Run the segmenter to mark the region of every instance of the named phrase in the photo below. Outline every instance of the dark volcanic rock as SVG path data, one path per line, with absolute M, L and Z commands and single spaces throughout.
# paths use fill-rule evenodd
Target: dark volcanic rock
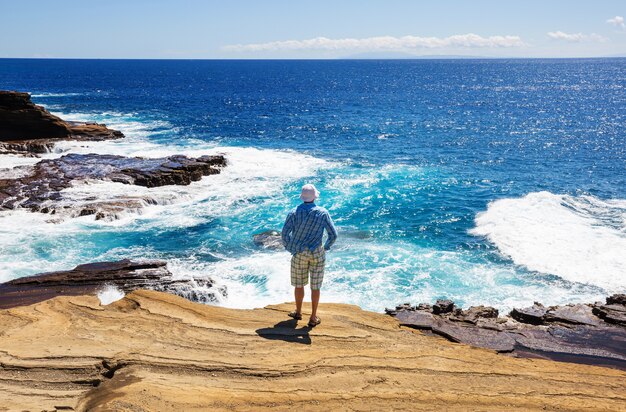
M 466 310 L 452 310 L 454 303 L 449 301 L 443 302 L 439 301 L 434 305 L 420 304 L 414 307 L 407 303 L 397 306 L 395 310 L 387 310 L 388 314 L 397 318 L 401 325 L 429 330 L 452 341 L 495 350 L 499 352 L 510 352 L 524 356 L 542 357 L 557 360 L 597 364 L 626 369 L 626 305 L 621 294 L 608 297 L 605 305 L 599 304 L 593 305 L 577 304 L 549 307 L 536 303 L 532 307 L 523 309 L 514 309 L 509 316 L 499 317 L 496 308 L 481 306 L 472 307 Z
M 603 325 L 596 327 L 591 327 L 587 325 L 578 325 L 566 327 L 556 324 L 552 324 L 545 328 L 536 328 L 528 327 L 524 328 L 518 333 L 509 335 L 514 337 L 518 347 L 528 349 L 545 354 L 553 354 L 557 355 L 564 354 L 611 359 L 620 364 L 622 368 L 626 368 L 626 348 L 624 344 L 626 340 L 626 328 L 610 325 Z
M 598 325 L 601 321 L 593 314 L 592 309 L 589 305 L 581 304 L 577 304 L 573 305 L 567 305 L 550 308 L 545 314 L 544 319 L 549 322 L 557 322 L 575 324 Z
M 75 215 L 86 215 L 93 214 L 100 218 L 125 209 L 141 209 L 141 198 L 110 199 L 105 202 L 97 201 L 90 203 L 58 205 L 62 197 L 60 191 L 78 183 L 90 180 L 104 180 L 148 187 L 154 187 L 168 185 L 187 185 L 194 181 L 200 180 L 203 176 L 219 173 L 226 163 L 224 156 L 204 156 L 197 158 L 190 158 L 180 155 L 154 159 L 132 158 L 111 155 L 83 154 L 69 154 L 57 159 L 44 160 L 36 164 L 27 176 L 14 179 L 0 179 L 0 210 L 20 207 L 47 213 L 56 213 L 59 209 L 76 208 Z
M 544 306 L 539 303 L 535 302 L 533 306 L 531 307 L 520 309 L 516 308 L 512 310 L 510 314 L 512 318 L 520 322 L 534 324 L 538 325 L 543 323 L 544 316 L 546 315 L 547 310 Z
M 615 294 L 611 296 L 606 298 L 606 301 L 607 305 L 617 304 L 626 305 L 626 294 Z
M 48 151 L 53 147 L 55 142 L 61 140 L 103 140 L 120 138 L 124 136 L 121 132 L 109 129 L 105 125 L 94 123 L 67 122 L 50 113 L 42 107 L 32 103 L 29 94 L 11 91 L 0 91 L 0 153 L 20 153 L 24 152 L 35 153 L 43 153 Z
M 437 300 L 435 304 L 434 304 L 432 308 L 433 314 L 443 314 L 452 312 L 454 309 L 454 302 L 453 302 L 449 300 Z
M 507 333 L 491 329 L 481 328 L 477 328 L 470 326 L 466 323 L 458 322 L 451 322 L 440 319 L 437 319 L 432 328 L 432 332 L 445 337 L 452 341 L 490 349 L 500 352 L 513 352 L 516 341 Z
M 400 310 L 394 316 L 399 320 L 402 325 L 415 327 L 419 329 L 426 329 L 431 330 L 435 321 L 435 317 L 430 313 L 426 311 L 422 311 L 416 310 L 417 311 L 407 310 Z
M 618 324 L 626 326 L 626 305 L 620 304 L 611 304 L 607 305 L 600 305 L 593 308 L 593 314 L 594 314 L 606 322 Z
M 40 106 L 35 105 L 31 100 L 29 93 L 23 93 L 7 91 L 0 91 L 0 141 L 39 139 L 55 139 L 69 138 L 71 134 L 68 124 L 56 116 L 52 115 Z
M 284 249 L 280 232 L 275 230 L 268 230 L 258 234 L 253 235 L 253 242 L 257 245 L 267 249 L 274 249 L 278 250 L 280 249 Z
M 482 306 L 475 306 L 468 308 L 470 309 L 460 311 L 460 313 L 455 313 L 454 316 L 458 320 L 475 324 L 482 319 L 494 319 L 498 317 L 499 312 L 496 308 L 480 305 Z
M 61 295 L 93 294 L 106 285 L 114 285 L 122 290 L 127 292 L 137 289 L 151 289 L 173 293 L 195 301 L 207 303 L 216 300 L 216 294 L 225 295 L 225 289 L 214 287 L 212 280 L 195 278 L 174 279 L 163 261 L 133 261 L 127 260 L 91 263 L 77 266 L 74 270 L 45 273 L 13 280 L 0 285 L 0 308 L 8 308 L 21 305 L 27 305 Z

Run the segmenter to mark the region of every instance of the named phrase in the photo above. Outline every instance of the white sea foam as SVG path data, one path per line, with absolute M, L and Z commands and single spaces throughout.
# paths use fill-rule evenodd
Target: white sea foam
M 108 305 L 123 298 L 126 294 L 124 292 L 114 285 L 106 285 L 96 293 L 99 299 L 101 305 Z
M 31 94 L 32 99 L 33 98 L 38 98 L 57 97 L 65 97 L 78 96 L 82 94 L 80 93 L 60 93 L 44 92 L 42 93 L 35 93 Z
M 287 185 L 298 179 L 315 174 L 317 170 L 332 166 L 328 161 L 292 151 L 269 150 L 241 147 L 219 147 L 213 143 L 195 141 L 180 145 L 161 144 L 146 139 L 156 129 L 166 127 L 168 123 L 160 121 L 139 121 L 130 114 L 106 113 L 96 118 L 80 113 L 73 116 L 62 114 L 65 119 L 87 121 L 104 121 L 123 131 L 128 137 L 123 139 L 101 142 L 60 142 L 54 153 L 44 154 L 42 158 L 56 158 L 67 152 L 113 154 L 128 156 L 160 157 L 178 154 L 197 156 L 208 154 L 225 154 L 228 164 L 221 174 L 210 176 L 188 186 L 167 186 L 155 188 L 146 188 L 112 182 L 94 181 L 74 185 L 62 191 L 60 203 L 79 204 L 83 202 L 106 201 L 112 197 L 140 199 L 145 207 L 120 214 L 115 221 L 94 221 L 93 216 L 76 217 L 69 219 L 65 216 L 31 213 L 24 210 L 7 211 L 0 213 L 0 281 L 48 270 L 67 269 L 89 260 L 106 257 L 84 255 L 90 250 L 85 248 L 84 239 L 97 232 L 119 232 L 136 230 L 136 226 L 128 224 L 139 220 L 142 229 L 182 227 L 189 227 L 219 216 L 233 216 L 263 205 L 271 200 L 286 202 L 291 200 L 285 190 Z M 15 167 L 33 164 L 41 159 L 10 156 L 0 156 L 1 173 L 8 175 L 22 172 Z M 120 254 L 106 258 L 124 257 Z
M 17 210 L 0 212 L 0 281 L 39 272 L 44 268 L 51 268 L 49 261 L 53 262 L 54 269 L 70 268 L 86 259 L 78 255 L 84 247 L 80 243 L 81 236 L 98 231 L 117 230 L 132 230 L 130 222 L 140 220 L 144 229 L 157 228 L 190 227 L 214 217 L 235 216 L 255 208 L 263 207 L 266 201 L 290 203 L 290 194 L 286 193 L 286 185 L 300 178 L 311 175 L 319 168 L 330 166 L 329 162 L 299 153 L 249 148 L 224 147 L 209 150 L 167 147 L 138 149 L 143 153 L 156 154 L 160 156 L 182 152 L 191 155 L 225 153 L 229 164 L 220 174 L 207 177 L 188 186 L 167 186 L 155 188 L 145 188 L 111 182 L 90 182 L 76 185 L 62 191 L 63 198 L 59 203 L 78 204 L 82 202 L 107 201 L 112 197 L 150 199 L 143 208 L 120 215 L 118 221 L 95 221 L 93 216 L 76 217 L 68 219 L 58 216 Z M 72 242 L 61 248 L 59 242 Z
M 0 155 L 0 171 L 5 171 L 9 169 L 12 169 L 16 167 L 27 165 L 33 165 L 41 160 L 40 158 L 32 157 L 21 156 L 8 154 L 3 154 L 5 155 Z
M 219 147 L 214 143 L 199 141 L 164 145 L 146 138 L 169 127 L 169 123 L 160 120 L 140 121 L 134 114 L 112 112 L 95 115 L 88 113 L 60 114 L 69 120 L 102 122 L 125 133 L 128 138 L 103 142 L 63 142 L 58 144 L 54 153 L 45 154 L 43 158 L 54 158 L 68 152 L 114 154 L 127 156 L 160 157 L 178 154 L 192 156 L 225 153 L 229 164 L 220 174 L 205 178 L 188 186 L 169 186 L 148 189 L 119 183 L 98 181 L 75 185 L 63 191 L 63 202 L 76 203 L 120 197 L 135 197 L 146 201 L 143 209 L 120 215 L 117 221 L 94 221 L 93 216 L 68 219 L 20 210 L 0 214 L 0 281 L 48 270 L 68 269 L 86 261 L 117 259 L 125 257 L 166 258 L 148 246 L 119 247 L 94 256 L 90 254 L 89 242 L 97 242 L 101 231 L 104 239 L 135 230 L 169 230 L 173 227 L 192 227 L 217 217 L 246 216 L 251 212 L 278 204 L 289 204 L 293 199 L 291 184 L 300 179 L 315 175 L 322 169 L 340 170 L 341 178 L 331 179 L 326 189 L 342 193 L 335 201 L 335 207 L 363 191 L 403 176 L 430 179 L 424 169 L 400 165 L 375 170 L 350 171 L 343 166 L 297 152 L 239 147 Z M 378 241 L 347 236 L 341 238 L 329 257 L 322 302 L 350 302 L 375 311 L 402 301 L 427 302 L 445 296 L 466 304 L 488 304 L 504 309 L 526 305 L 536 299 L 550 305 L 575 301 L 592 301 L 600 297 L 598 289 L 580 287 L 573 296 L 572 286 L 546 285 L 539 282 L 522 285 L 514 282 L 519 274 L 511 265 L 475 262 L 464 253 L 431 250 L 395 241 Z M 170 270 L 177 276 L 210 276 L 221 286 L 228 287 L 228 296 L 219 303 L 231 307 L 258 307 L 273 303 L 293 300 L 289 279 L 289 254 L 285 252 L 257 251 L 245 256 L 219 255 L 217 263 L 194 258 L 191 250 L 188 258 L 168 259 Z M 31 164 L 31 159 L 20 160 L 0 157 L 0 165 L 18 166 Z M 618 225 L 619 218 L 606 216 L 602 217 L 603 224 Z
M 288 201 L 284 193 L 284 187 L 287 183 L 313 174 L 316 170 L 330 166 L 329 162 L 300 153 L 250 148 L 230 147 L 220 147 L 203 149 L 178 147 L 155 147 L 140 148 L 133 154 L 148 157 L 158 157 L 176 154 L 185 154 L 189 156 L 199 156 L 207 154 L 225 154 L 228 164 L 222 172 L 186 186 L 166 186 L 155 188 L 146 188 L 127 185 L 119 183 L 98 181 L 78 184 L 62 191 L 63 202 L 78 204 L 85 202 L 104 201 L 114 198 L 132 198 L 149 200 L 144 206 L 156 205 L 152 210 L 146 212 L 150 217 L 159 212 L 176 215 L 192 224 L 197 222 L 192 218 L 199 213 L 203 216 L 217 217 L 227 215 L 232 216 L 254 207 L 259 207 L 263 200 L 270 198 L 274 201 L 281 199 Z M 259 199 L 261 203 L 250 203 L 251 199 Z M 168 224 L 176 224 L 176 220 L 167 220 Z M 201 201 L 203 206 L 197 207 Z M 167 209 L 160 207 L 168 205 Z
M 611 292 L 622 292 L 626 286 L 626 199 L 602 200 L 592 196 L 574 196 L 553 194 L 546 191 L 531 193 L 521 198 L 503 199 L 490 203 L 486 211 L 476 215 L 476 226 L 470 233 L 485 236 L 498 247 L 503 254 L 510 257 L 515 263 L 539 272 L 557 275 L 569 281 L 585 283 L 600 286 Z
M 168 186 L 150 189 L 110 182 L 97 181 L 75 185 L 62 191 L 63 199 L 60 203 L 80 204 L 86 202 L 111 200 L 111 197 L 138 199 L 146 206 L 155 206 L 150 210 L 143 210 L 143 217 L 152 217 L 157 213 L 165 211 L 163 207 L 179 203 L 181 208 L 187 208 L 187 215 L 178 217 L 175 221 L 187 221 L 189 225 L 194 223 L 194 203 L 203 202 L 203 214 L 211 213 L 215 216 L 236 213 L 250 207 L 249 199 L 281 195 L 284 184 L 314 174 L 317 169 L 331 166 L 329 162 L 293 151 L 265 150 L 241 147 L 218 147 L 215 143 L 200 141 L 187 141 L 183 144 L 161 144 L 147 139 L 147 135 L 154 135 L 155 131 L 166 129 L 171 133 L 171 124 L 162 120 L 138 120 L 136 113 L 105 112 L 95 113 L 54 113 L 67 120 L 74 121 L 94 121 L 106 123 L 109 127 L 123 131 L 127 138 L 100 142 L 88 142 L 65 141 L 57 143 L 53 153 L 44 154 L 41 158 L 48 159 L 57 158 L 66 153 L 93 153 L 154 158 L 182 154 L 193 157 L 211 154 L 224 154 L 229 164 L 223 172 L 187 186 Z M 7 175 L 18 173 L 15 166 L 35 164 L 40 158 L 22 158 L 14 156 L 0 156 L 0 172 Z M 169 215 L 174 214 L 168 207 Z
M 519 273 L 510 265 L 473 261 L 470 253 L 429 249 L 401 242 L 380 243 L 340 237 L 337 245 L 327 256 L 327 265 L 321 302 L 354 303 L 366 309 L 379 311 L 402 302 L 432 302 L 442 297 L 449 298 L 466 306 L 486 304 L 507 311 L 515 307 L 524 307 L 537 300 L 549 305 L 576 302 L 590 302 L 600 299 L 602 295 L 597 289 L 581 287 L 573 289 L 566 285 L 548 285 L 540 280 L 523 285 L 516 283 Z M 221 256 L 219 262 L 203 262 L 192 258 L 171 260 L 168 265 L 176 277 L 210 277 L 220 286 L 226 287 L 229 294 L 218 303 L 223 306 L 237 308 L 255 308 L 278 302 L 293 301 L 293 289 L 290 285 L 289 276 L 290 255 L 286 252 L 260 251 L 241 257 Z

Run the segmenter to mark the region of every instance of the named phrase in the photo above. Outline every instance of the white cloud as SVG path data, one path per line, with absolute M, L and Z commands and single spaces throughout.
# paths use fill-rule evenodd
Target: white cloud
M 626 29 L 626 25 L 625 22 L 624 17 L 620 16 L 615 16 L 615 17 L 608 19 L 606 22 L 617 27 L 624 29 Z
M 571 42 L 592 41 L 603 42 L 607 40 L 606 38 L 595 33 L 589 34 L 589 35 L 581 33 L 567 33 L 560 31 L 553 32 L 548 32 L 547 34 L 551 39 L 560 40 Z
M 325 50 L 329 51 L 340 50 L 381 51 L 393 51 L 421 49 L 452 48 L 487 48 L 520 47 L 526 46 L 519 36 L 496 36 L 484 37 L 471 33 L 459 35 L 455 35 L 443 38 L 437 37 L 429 37 L 407 36 L 400 37 L 386 36 L 363 38 L 359 39 L 355 38 L 333 39 L 322 37 L 303 40 L 291 40 L 252 44 L 240 44 L 223 46 L 222 49 L 226 51 L 243 52 L 275 51 L 284 50 L 294 51 L 305 50 Z

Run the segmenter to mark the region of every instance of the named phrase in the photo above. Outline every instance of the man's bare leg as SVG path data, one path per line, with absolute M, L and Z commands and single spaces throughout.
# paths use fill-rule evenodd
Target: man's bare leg
M 296 313 L 301 314 L 302 312 L 302 305 L 305 294 L 304 287 L 296 287 L 294 291 L 295 298 L 296 302 Z
M 320 291 L 319 289 L 317 290 L 311 290 L 312 311 L 311 315 L 310 320 L 315 320 L 320 297 Z

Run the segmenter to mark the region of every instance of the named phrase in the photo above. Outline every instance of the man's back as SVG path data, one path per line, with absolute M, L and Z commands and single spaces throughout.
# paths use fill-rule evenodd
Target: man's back
M 310 281 L 311 293 L 311 316 L 308 323 L 309 328 L 320 324 L 321 320 L 317 315 L 320 293 L 324 276 L 326 257 L 325 251 L 329 250 L 337 238 L 337 233 L 332 220 L 328 212 L 325 208 L 317 206 L 314 202 L 319 196 L 319 191 L 311 184 L 305 184 L 302 188 L 300 198 L 304 203 L 289 212 L 282 230 L 282 242 L 291 253 L 291 284 L 294 288 L 294 294 L 296 302 L 296 310 L 287 315 L 297 320 L 302 319 L 302 304 L 304 297 L 304 288 Z M 328 238 L 322 249 L 323 230 L 327 230 Z
M 313 250 L 322 245 L 323 232 L 326 230 L 328 234 L 328 239 L 324 247 L 327 251 L 330 248 L 336 239 L 337 235 L 333 222 L 328 212 L 325 208 L 318 206 L 312 203 L 303 203 L 289 213 L 282 231 L 282 237 L 285 247 L 293 254 L 301 252 L 305 250 Z

